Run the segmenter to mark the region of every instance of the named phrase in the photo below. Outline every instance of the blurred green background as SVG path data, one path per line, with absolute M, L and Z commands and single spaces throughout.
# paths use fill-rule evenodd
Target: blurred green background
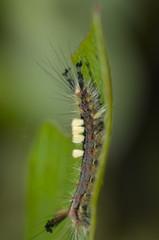
M 158 227 L 159 219 L 159 161 L 158 138 L 159 134 L 158 127 L 159 118 L 158 95 L 158 73 L 159 51 L 158 18 L 159 2 L 155 0 L 102 0 L 102 21 L 111 71 L 114 101 L 113 132 L 110 150 L 103 187 L 100 195 L 96 239 L 103 239 L 116 240 L 120 239 L 141 240 L 159 240 L 159 231 Z M 37 66 L 34 59 L 41 60 L 46 52 L 56 64 L 57 56 L 50 48 L 48 39 L 51 41 L 59 53 L 61 48 L 67 59 L 87 34 L 89 27 L 91 12 L 94 1 L 86 0 L 77 1 L 73 0 L 0 0 L 0 7 L 0 197 L 0 239 L 7 240 L 22 240 L 24 233 L 26 187 L 26 173 L 28 165 L 28 156 L 38 130 L 41 124 L 48 121 L 56 122 L 65 129 L 64 123 L 57 113 L 70 111 L 67 102 L 58 105 L 48 97 L 52 96 L 57 97 L 54 87 L 47 77 Z

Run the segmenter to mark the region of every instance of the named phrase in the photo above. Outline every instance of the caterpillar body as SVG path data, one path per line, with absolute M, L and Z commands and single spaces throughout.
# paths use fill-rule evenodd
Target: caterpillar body
M 100 93 L 95 84 L 94 78 L 93 80 L 91 75 L 89 81 L 85 80 L 81 70 L 83 62 L 79 61 L 76 65 L 76 78 L 74 79 L 70 73 L 71 69 L 67 68 L 62 75 L 68 86 L 73 97 L 76 108 L 77 113 L 79 114 L 79 118 L 72 119 L 72 142 L 78 144 L 82 144 L 82 149 L 74 149 L 71 155 L 75 158 L 81 158 L 81 167 L 79 175 L 79 181 L 76 185 L 76 190 L 74 195 L 71 199 L 71 203 L 69 209 L 58 211 L 52 219 L 47 221 L 45 225 L 45 231 L 52 233 L 57 225 L 59 225 L 62 221 L 68 217 L 70 218 L 75 229 L 83 229 L 82 231 L 86 233 L 89 232 L 90 226 L 90 220 L 91 212 L 90 203 L 93 191 L 94 184 L 96 180 L 96 174 L 100 160 L 104 134 L 104 127 L 105 107 L 102 105 Z

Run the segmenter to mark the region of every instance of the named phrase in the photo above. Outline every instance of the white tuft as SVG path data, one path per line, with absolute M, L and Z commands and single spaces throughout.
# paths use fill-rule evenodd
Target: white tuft
M 74 143 L 82 143 L 84 140 L 84 136 L 79 134 L 74 134 L 72 137 L 73 144 Z
M 74 126 L 72 126 L 72 133 L 73 135 L 76 134 L 84 133 L 84 127 Z
M 75 127 L 79 127 L 84 125 L 84 123 L 83 119 L 76 119 L 76 118 L 72 120 L 72 128 Z
M 72 152 L 72 156 L 75 158 L 78 158 L 83 156 L 84 152 L 83 150 L 74 149 Z

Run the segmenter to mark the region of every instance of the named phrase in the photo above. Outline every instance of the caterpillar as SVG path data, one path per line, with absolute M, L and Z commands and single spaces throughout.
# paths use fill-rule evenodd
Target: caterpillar
M 72 139 L 73 143 L 78 144 L 82 144 L 82 149 L 74 149 L 72 153 L 73 158 L 77 159 L 81 157 L 81 164 L 79 176 L 79 181 L 76 185 L 76 190 L 73 197 L 72 196 L 70 206 L 68 209 L 64 209 L 57 212 L 54 217 L 46 222 L 45 227 L 46 232 L 53 233 L 55 228 L 62 222 L 67 218 L 71 219 L 72 224 L 77 231 L 81 229 L 83 233 L 88 233 L 91 225 L 90 220 L 91 212 L 90 203 L 96 178 L 96 173 L 98 169 L 100 162 L 101 151 L 103 142 L 104 134 L 104 126 L 105 108 L 102 103 L 100 94 L 100 90 L 95 86 L 95 81 L 90 73 L 90 80 L 86 81 L 81 71 L 83 63 L 81 59 L 75 66 L 76 70 L 76 78 L 72 77 L 71 68 L 66 68 L 62 74 L 65 82 L 69 88 L 70 92 L 73 96 L 75 108 L 79 118 L 74 118 L 71 123 L 72 129 Z M 88 61 L 87 63 L 87 67 L 90 68 Z M 88 70 L 91 72 L 91 69 Z

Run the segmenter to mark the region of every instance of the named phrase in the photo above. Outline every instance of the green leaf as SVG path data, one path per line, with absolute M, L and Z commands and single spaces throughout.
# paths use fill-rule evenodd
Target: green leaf
M 92 194 L 92 198 L 91 207 L 92 211 L 91 224 L 90 239 L 93 239 L 94 237 L 96 222 L 97 206 L 99 194 L 103 180 L 105 168 L 106 160 L 108 154 L 108 150 L 110 141 L 112 122 L 112 95 L 111 80 L 109 68 L 105 47 L 103 34 L 101 22 L 101 18 L 100 5 L 95 5 L 93 13 L 92 21 L 90 31 L 88 35 L 84 41 L 80 45 L 76 51 L 71 58 L 74 64 L 75 64 L 81 60 L 85 64 L 82 67 L 82 72 L 87 82 L 90 78 L 90 73 L 93 79 L 95 80 L 95 84 L 100 87 L 101 91 L 101 95 L 103 100 L 103 102 L 106 108 L 105 131 L 105 138 L 103 146 L 102 158 L 100 164 L 99 170 L 97 174 L 97 180 Z M 90 72 L 88 66 L 88 62 L 90 67 L 91 72 Z
M 69 206 L 63 206 L 64 202 L 61 198 L 71 190 L 67 181 L 70 174 L 69 169 L 71 172 L 74 161 L 72 157 L 72 151 L 73 147 L 72 140 L 66 137 L 55 127 L 50 124 L 45 124 L 40 130 L 35 142 L 32 153 L 31 154 L 28 179 L 29 179 L 28 189 L 27 204 L 27 219 L 26 240 L 30 239 L 35 235 L 39 233 L 43 230 L 47 220 L 52 218 L 58 209 L 59 210 Z M 37 240 L 44 239 L 42 240 L 48 239 L 48 233 L 44 233 L 39 235 Z M 69 199 L 68 200 L 68 204 L 70 204 Z M 68 193 L 68 198 L 70 197 Z

